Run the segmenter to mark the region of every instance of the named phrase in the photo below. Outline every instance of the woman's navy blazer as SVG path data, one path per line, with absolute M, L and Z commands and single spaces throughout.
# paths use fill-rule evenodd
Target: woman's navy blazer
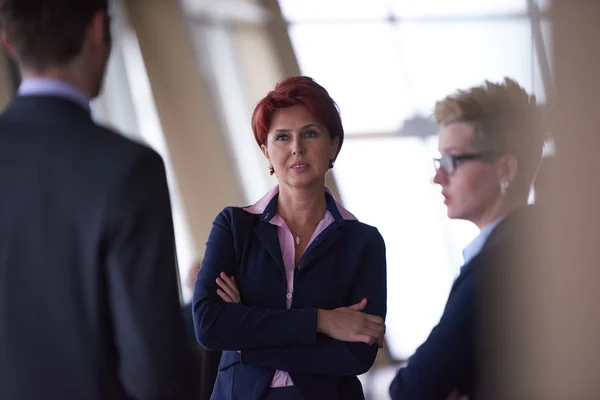
M 216 218 L 209 236 L 201 268 L 196 280 L 193 301 L 193 316 L 196 335 L 199 342 L 207 348 L 224 350 L 212 399 L 258 399 L 267 391 L 276 370 L 287 371 L 295 385 L 307 399 L 348 400 L 365 398 L 357 376 L 369 370 L 373 364 L 378 350 L 377 345 L 343 342 L 317 333 L 317 309 L 331 309 L 352 305 L 367 297 L 367 305 L 364 312 L 386 318 L 386 258 L 384 241 L 377 229 L 355 220 L 345 220 L 341 215 L 332 196 L 326 192 L 328 210 L 335 219 L 310 245 L 295 267 L 294 278 L 294 293 L 290 310 L 286 309 L 287 281 L 276 226 L 268 223 L 277 213 L 277 195 L 270 201 L 262 214 L 252 214 L 242 208 L 226 207 Z M 216 279 L 222 271 L 234 277 L 241 293 L 242 303 L 226 303 L 217 294 Z

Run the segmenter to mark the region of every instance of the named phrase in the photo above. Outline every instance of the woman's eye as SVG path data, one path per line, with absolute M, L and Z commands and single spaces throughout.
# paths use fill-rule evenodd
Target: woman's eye
M 277 135 L 275 139 L 277 141 L 282 141 L 287 139 L 287 135 L 283 134 L 279 135 Z
M 318 132 L 317 132 L 313 130 L 309 130 L 311 131 L 307 131 L 305 134 L 306 137 L 314 137 L 318 135 Z

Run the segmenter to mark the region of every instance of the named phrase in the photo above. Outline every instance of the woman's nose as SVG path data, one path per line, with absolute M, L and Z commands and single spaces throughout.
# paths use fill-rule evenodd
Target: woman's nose
M 294 155 L 301 155 L 305 153 L 305 148 L 303 140 L 301 138 L 297 138 L 295 139 L 294 139 L 292 151 Z
M 445 174 L 440 170 L 442 169 L 436 169 L 432 181 L 432 183 L 439 184 L 441 185 L 446 179 L 447 178 Z

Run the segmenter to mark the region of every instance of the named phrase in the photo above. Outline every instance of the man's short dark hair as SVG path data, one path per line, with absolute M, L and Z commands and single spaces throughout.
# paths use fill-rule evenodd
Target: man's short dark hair
M 7 37 L 12 44 L 19 59 L 24 66 L 34 68 L 45 68 L 51 66 L 58 66 L 66 64 L 82 51 L 86 30 L 95 13 L 101 10 L 108 10 L 108 0 L 0 0 L 0 24 L 5 30 Z

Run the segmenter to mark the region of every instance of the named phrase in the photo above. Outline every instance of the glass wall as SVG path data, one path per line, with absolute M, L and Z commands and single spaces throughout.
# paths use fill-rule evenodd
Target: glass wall
M 346 133 L 346 142 L 333 171 L 344 203 L 362 221 L 378 227 L 386 240 L 388 257 L 388 344 L 391 355 L 397 359 L 406 359 L 426 337 L 441 315 L 450 287 L 462 264 L 462 250 L 478 232 L 471 223 L 449 220 L 438 188 L 430 182 L 434 172 L 431 159 L 436 153 L 436 128 L 429 118 L 435 102 L 458 88 L 466 88 L 490 80 L 497 81 L 506 76 L 514 78 L 543 102 L 546 95 L 541 74 L 540 54 L 536 49 L 535 31 L 548 32 L 548 24 L 543 18 L 540 24 L 532 18 L 527 0 L 422 0 L 418 2 L 406 0 L 280 0 L 281 9 L 288 24 L 292 44 L 302 73 L 311 76 L 328 89 L 339 105 Z M 538 2 L 543 12 L 547 2 Z

